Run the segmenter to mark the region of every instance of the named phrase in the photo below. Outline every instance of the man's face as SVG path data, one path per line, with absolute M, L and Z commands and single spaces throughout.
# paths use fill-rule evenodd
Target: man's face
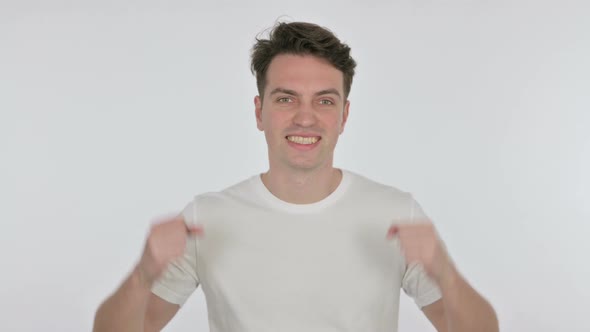
M 303 56 L 297 55 L 283 54 L 275 57 L 270 64 L 267 73 L 263 102 L 258 95 L 255 99 L 257 126 L 259 130 L 264 131 L 268 146 L 270 166 L 301 170 L 309 170 L 324 167 L 332 167 L 334 151 L 339 135 L 343 132 L 349 109 L 349 102 L 344 100 L 343 85 L 343 73 L 324 60 L 310 55 Z

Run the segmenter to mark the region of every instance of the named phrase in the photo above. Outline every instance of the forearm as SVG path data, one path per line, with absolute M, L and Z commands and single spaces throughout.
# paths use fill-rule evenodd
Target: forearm
M 449 332 L 470 332 L 474 331 L 483 332 L 498 332 L 499 328 L 496 314 L 490 303 L 486 300 L 472 288 L 458 272 L 454 272 L 444 281 L 440 284 L 443 297 L 443 304 L 445 311 L 446 320 Z
M 138 270 L 134 269 L 130 275 L 113 295 L 110 296 L 99 308 L 96 312 L 93 331 L 96 332 L 143 332 L 148 301 L 151 292 L 150 288 L 142 278 Z

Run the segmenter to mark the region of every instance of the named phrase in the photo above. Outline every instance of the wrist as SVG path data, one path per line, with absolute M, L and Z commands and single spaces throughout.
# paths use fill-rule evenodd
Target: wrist
M 445 270 L 440 276 L 437 281 L 438 285 L 441 289 L 444 292 L 451 289 L 455 288 L 461 279 L 461 276 L 456 268 L 450 263 Z
M 151 290 L 152 287 L 154 282 L 153 278 L 150 278 L 148 274 L 145 271 L 139 263 L 134 269 L 132 273 L 132 279 L 133 279 L 143 288 L 147 290 Z

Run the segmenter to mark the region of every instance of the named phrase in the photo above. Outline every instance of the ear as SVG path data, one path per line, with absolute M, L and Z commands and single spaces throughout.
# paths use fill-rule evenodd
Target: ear
M 343 110 L 342 118 L 342 122 L 341 124 L 339 133 L 342 134 L 344 130 L 348 118 L 349 112 L 350 102 L 351 101 L 347 100 Z
M 256 119 L 257 127 L 260 131 L 263 131 L 262 116 L 262 102 L 260 97 L 258 96 L 257 95 L 254 99 L 255 109 L 255 115 Z

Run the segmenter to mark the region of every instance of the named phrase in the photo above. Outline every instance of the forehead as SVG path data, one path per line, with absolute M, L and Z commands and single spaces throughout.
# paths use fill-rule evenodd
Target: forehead
M 327 60 L 310 55 L 303 55 L 281 54 L 274 57 L 269 66 L 267 73 L 267 80 L 266 91 L 270 91 L 277 87 L 291 89 L 302 93 L 307 91 L 312 92 L 333 88 L 343 93 L 343 73 L 328 62 Z

